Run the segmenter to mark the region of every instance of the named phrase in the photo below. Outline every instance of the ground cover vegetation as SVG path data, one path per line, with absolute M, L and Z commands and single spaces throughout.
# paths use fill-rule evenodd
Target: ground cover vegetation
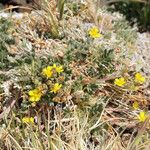
M 41 10 L 35 10 L 30 13 L 23 13 L 22 18 L 16 18 L 11 15 L 7 18 L 0 18 L 0 118 L 0 149 L 5 150 L 21 150 L 25 149 L 34 150 L 148 150 L 150 146 L 149 139 L 150 131 L 149 98 L 144 92 L 149 81 L 149 77 L 145 75 L 135 62 L 133 62 L 133 56 L 137 50 L 136 39 L 137 41 L 137 28 L 131 28 L 128 23 L 122 15 L 109 13 L 105 8 L 98 8 L 95 2 L 90 0 L 82 1 L 61 0 L 55 1 L 42 0 L 40 3 Z

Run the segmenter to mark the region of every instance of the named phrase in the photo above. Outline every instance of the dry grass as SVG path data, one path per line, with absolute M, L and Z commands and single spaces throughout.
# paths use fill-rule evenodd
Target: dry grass
M 60 117 L 62 112 L 55 112 L 55 119 L 51 120 L 50 112 L 47 110 L 49 120 L 42 120 L 46 121 L 41 124 L 41 120 L 38 120 L 38 123 L 35 125 L 23 125 L 21 131 L 18 126 L 12 128 L 11 125 L 12 124 L 16 125 L 12 122 L 14 118 L 11 119 L 11 121 L 7 122 L 8 126 L 6 127 L 3 123 L 3 126 L 0 131 L 1 139 L 1 145 L 3 149 L 14 149 L 18 150 L 23 149 L 30 149 L 41 150 L 52 149 L 58 150 L 62 149 L 69 150 L 77 150 L 75 149 L 88 150 L 117 150 L 121 149 L 122 150 L 127 149 L 125 150 L 135 149 L 142 150 L 140 149 L 148 150 L 149 144 L 148 140 L 150 136 L 146 133 L 135 136 L 133 131 L 131 135 L 126 133 L 122 134 L 118 134 L 115 128 L 113 128 L 109 122 L 112 122 L 109 120 L 101 121 L 99 126 L 95 124 L 90 124 L 89 112 L 84 113 L 80 114 L 76 106 L 72 106 L 72 113 L 68 118 Z M 109 130 L 104 129 L 102 124 L 108 124 Z M 97 131 L 91 132 L 94 126 Z M 101 117 L 106 113 L 102 112 Z

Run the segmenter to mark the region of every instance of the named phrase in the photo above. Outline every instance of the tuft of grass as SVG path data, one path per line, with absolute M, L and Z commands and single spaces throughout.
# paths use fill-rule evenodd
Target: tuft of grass
M 47 32 L 51 32 L 50 33 L 53 38 L 58 38 L 60 36 L 59 33 L 59 25 L 64 13 L 64 7 L 66 0 L 60 0 L 56 1 L 52 0 L 52 1 L 43 0 L 41 1 L 40 1 L 38 5 L 40 5 L 40 6 L 44 13 L 40 14 L 42 17 L 44 22 L 47 29 Z

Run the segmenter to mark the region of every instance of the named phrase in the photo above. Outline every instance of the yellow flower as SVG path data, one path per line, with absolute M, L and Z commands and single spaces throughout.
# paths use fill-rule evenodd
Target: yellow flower
M 56 83 L 55 83 L 53 87 L 52 89 L 51 87 L 51 92 L 52 92 L 56 93 L 62 86 L 62 84 Z
M 147 118 L 147 116 L 145 112 L 143 111 L 142 110 L 138 116 L 138 118 L 140 122 L 144 122 Z
M 53 64 L 52 68 L 55 69 L 56 69 L 57 65 L 55 64 Z
M 49 66 L 47 67 L 42 70 L 42 74 L 48 78 L 52 77 L 53 73 L 52 68 L 53 70 L 52 66 Z
M 141 73 L 136 73 L 135 76 L 135 82 L 140 83 L 141 84 L 145 82 L 145 77 L 143 77 Z
M 88 32 L 91 37 L 94 38 L 98 38 L 102 36 L 103 35 L 99 33 L 99 29 L 97 27 L 93 27 L 91 28 L 90 28 Z
M 123 87 L 126 82 L 124 78 L 122 77 L 115 79 L 114 84 L 118 86 Z
M 52 69 L 56 69 L 56 72 L 59 73 L 63 72 L 64 70 L 63 71 L 63 66 L 58 66 L 55 64 L 54 63 L 52 67 L 54 68 Z
M 30 90 L 28 93 L 30 97 L 29 96 L 29 101 L 33 102 L 37 102 L 41 99 L 42 93 L 38 88 L 33 90 Z
M 136 100 L 133 104 L 133 107 L 135 110 L 139 108 L 139 105 L 137 101 Z
M 32 117 L 23 117 L 22 120 L 23 123 L 34 123 L 34 118 Z

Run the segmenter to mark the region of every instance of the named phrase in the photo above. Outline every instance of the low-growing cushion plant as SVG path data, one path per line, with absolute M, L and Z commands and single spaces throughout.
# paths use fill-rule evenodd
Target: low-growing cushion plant
M 19 21 L 14 19 L 6 20 L 1 24 L 3 25 L 8 21 L 15 24 L 12 36 L 15 38 L 15 42 L 5 47 L 9 61 L 7 61 L 8 67 L 4 66 L 2 74 L 5 79 L 1 78 L 0 111 L 0 148 L 5 149 L 39 149 L 43 150 L 47 149 L 56 150 L 66 149 L 71 150 L 80 150 L 121 149 L 135 149 L 146 148 L 148 145 L 149 124 L 148 101 L 142 92 L 144 89 L 143 85 L 147 82 L 147 77 L 140 71 L 136 71 L 134 67 L 130 64 L 135 48 L 136 30 L 129 27 L 127 22 L 122 18 L 118 18 L 108 13 L 108 26 L 104 26 L 105 10 L 101 9 L 95 11 L 95 5 L 89 1 L 86 3 L 68 1 L 64 8 L 64 2 L 59 9 L 63 15 L 59 15 L 59 26 L 58 30 L 59 36 L 52 36 L 52 30 L 47 28 L 55 25 L 46 23 L 50 21 L 45 15 L 46 22 L 38 21 L 43 19 L 41 16 L 48 14 L 48 10 L 42 9 L 42 15 L 37 12 L 26 15 Z M 17 49 L 17 53 L 11 54 L 8 47 L 14 45 Z M 49 6 L 48 0 L 43 2 Z M 55 18 L 58 15 L 54 11 Z

